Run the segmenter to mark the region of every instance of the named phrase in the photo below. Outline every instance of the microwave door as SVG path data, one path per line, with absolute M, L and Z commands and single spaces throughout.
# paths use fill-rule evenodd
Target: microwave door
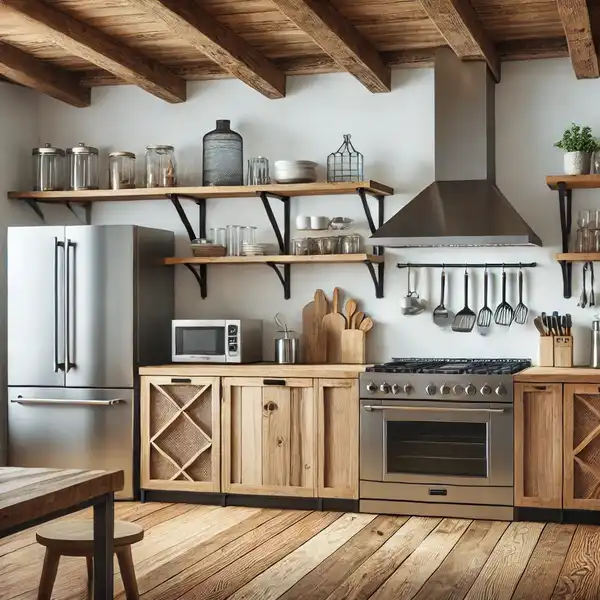
M 173 359 L 181 361 L 226 362 L 226 350 L 225 346 L 226 334 L 226 329 L 225 325 L 220 325 L 209 324 L 205 325 L 178 325 L 174 328 L 173 337 Z
M 19 385 L 40 386 L 65 386 L 64 359 L 64 274 L 65 258 L 64 249 L 65 227 L 45 226 L 41 227 L 9 227 L 7 234 L 7 334 L 8 385 L 13 386 Z

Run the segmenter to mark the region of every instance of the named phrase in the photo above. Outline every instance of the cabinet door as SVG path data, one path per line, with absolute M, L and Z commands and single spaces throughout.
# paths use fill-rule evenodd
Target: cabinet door
M 583 509 L 600 510 L 600 386 L 591 384 L 565 384 L 564 400 L 564 509 Z
M 315 463 L 316 439 L 316 414 L 312 379 L 297 379 L 273 380 L 258 378 L 223 378 L 224 401 L 223 408 L 223 492 L 230 493 L 299 496 L 314 496 L 316 487 L 316 467 Z
M 203 377 L 181 378 L 146 376 L 141 378 L 141 489 L 171 490 L 205 492 L 220 492 L 220 378 Z
M 515 418 L 514 429 L 514 459 L 515 505 L 527 507 L 562 508 L 562 459 L 563 409 L 562 384 L 537 385 L 533 384 L 515 384 L 514 411 Z
M 357 499 L 359 483 L 358 465 L 359 461 L 359 402 L 358 379 L 320 379 L 315 382 L 318 415 L 317 424 L 318 474 L 318 497 L 327 498 L 344 498 Z

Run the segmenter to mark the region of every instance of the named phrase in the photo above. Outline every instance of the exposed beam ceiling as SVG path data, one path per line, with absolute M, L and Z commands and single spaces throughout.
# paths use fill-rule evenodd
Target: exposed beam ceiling
M 247 42 L 208 14 L 193 0 L 130 0 L 137 6 L 143 9 L 166 25 L 173 35 L 184 40 L 216 63 L 225 70 L 251 87 L 270 98 L 281 98 L 285 96 L 285 74 Z
M 600 77 L 599 63 L 596 49 L 593 38 L 590 17 L 586 0 L 557 0 L 558 12 L 564 28 L 573 68 L 578 79 Z
M 328 0 L 273 0 L 274 4 L 297 26 L 307 34 L 338 64 L 345 70 L 352 74 L 372 92 L 389 92 L 391 84 L 391 72 L 376 49 L 366 40 L 359 33 Z
M 51 96 L 76 107 L 85 107 L 90 106 L 91 90 L 79 84 L 77 76 L 39 60 L 10 45 L 0 42 L 0 73 L 7 78 L 20 84 Z
M 460 58 L 472 58 L 479 57 L 485 59 L 492 74 L 497 82 L 500 80 L 500 61 L 493 44 L 485 31 L 474 10 L 469 0 L 419 0 L 420 4 L 434 23 L 448 44 Z
M 186 81 L 179 77 L 163 66 L 151 60 L 103 33 L 39 0 L 0 0 L 0 6 L 5 6 L 18 13 L 35 23 L 48 39 L 72 54 L 83 58 L 129 83 L 136 85 L 169 102 L 176 103 L 186 101 Z

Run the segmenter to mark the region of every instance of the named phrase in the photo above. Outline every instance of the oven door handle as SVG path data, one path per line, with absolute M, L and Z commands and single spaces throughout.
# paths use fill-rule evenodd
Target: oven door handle
M 420 412 L 424 411 L 435 412 L 475 412 L 498 413 L 505 413 L 507 409 L 502 408 L 498 409 L 489 408 L 483 409 L 458 408 L 432 407 L 406 406 L 380 406 L 366 405 L 362 408 L 367 411 L 384 411 L 388 410 L 407 411 L 416 411 Z

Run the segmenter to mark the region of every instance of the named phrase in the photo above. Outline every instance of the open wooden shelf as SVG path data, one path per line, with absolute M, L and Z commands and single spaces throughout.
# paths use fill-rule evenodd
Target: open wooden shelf
M 557 261 L 574 262 L 600 262 L 600 253 L 590 253 L 573 252 L 569 253 L 559 253 L 555 256 Z
M 557 190 L 559 183 L 565 183 L 567 189 L 593 189 L 600 188 L 600 174 L 589 174 L 585 175 L 568 175 L 546 176 L 546 183 L 550 189 Z
M 264 264 L 268 263 L 279 264 L 328 264 L 332 263 L 341 264 L 347 263 L 350 264 L 370 262 L 373 263 L 383 263 L 384 256 L 361 253 L 359 254 L 323 255 L 309 255 L 305 256 L 287 255 L 253 256 L 197 257 L 171 257 L 164 259 L 164 264 L 171 265 L 185 264 L 192 265 L 215 264 Z
M 286 197 L 326 195 L 339 195 L 356 194 L 359 188 L 370 194 L 384 196 L 393 195 L 394 189 L 375 181 L 368 180 L 360 182 L 350 182 L 332 183 L 322 182 L 298 184 L 273 184 L 258 186 L 213 186 L 146 188 L 141 188 L 117 190 L 87 190 L 40 192 L 32 191 L 13 191 L 8 193 L 9 199 L 16 199 L 63 203 L 68 202 L 121 201 L 144 200 L 163 200 L 170 195 L 200 199 L 223 198 L 237 198 L 256 197 L 263 193 Z

